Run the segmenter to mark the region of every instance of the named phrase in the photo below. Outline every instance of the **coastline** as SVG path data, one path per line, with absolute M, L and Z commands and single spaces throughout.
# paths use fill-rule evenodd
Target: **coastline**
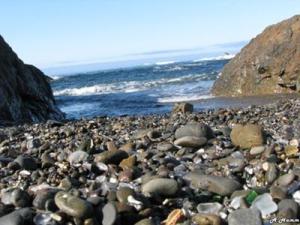
M 210 98 L 195 101 L 191 101 L 192 104 L 194 104 L 196 109 L 209 109 L 230 108 L 243 108 L 251 106 L 251 105 L 255 106 L 259 106 L 267 104 L 273 104 L 279 101 L 282 101 L 292 99 L 296 99 L 300 98 L 300 94 L 294 93 L 290 93 L 292 94 L 277 94 L 265 95 L 249 96 L 229 97 L 225 97 L 213 96 Z

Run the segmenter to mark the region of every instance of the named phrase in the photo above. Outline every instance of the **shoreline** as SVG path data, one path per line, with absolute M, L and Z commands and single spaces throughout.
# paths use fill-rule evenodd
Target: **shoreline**
M 206 220 L 226 224 L 233 220 L 244 221 L 254 221 L 258 224 L 284 213 L 296 204 L 298 211 L 291 214 L 297 219 L 300 200 L 300 191 L 298 191 L 300 172 L 299 145 L 300 131 L 300 99 L 281 99 L 276 104 L 264 104 L 252 107 L 206 110 L 189 114 L 113 117 L 106 117 L 69 121 L 65 123 L 53 122 L 4 128 L 0 129 L 0 163 L 1 167 L 0 186 L 0 223 L 20 218 L 25 214 L 29 220 L 38 220 L 45 217 L 56 225 L 66 224 L 75 220 L 83 224 L 114 224 L 118 225 L 147 224 L 156 225 L 165 220 L 172 220 L 186 222 Z M 260 124 L 259 128 L 251 125 L 244 128 L 235 128 L 235 124 Z M 101 220 L 111 219 L 115 223 L 105 223 Z M 244 129 L 236 134 L 232 133 L 234 129 Z M 256 205 L 260 210 L 255 210 L 250 205 Z M 267 204 L 262 208 L 258 207 L 263 203 Z M 245 213 L 251 215 L 251 218 L 245 217 Z M 283 205 L 282 201 L 290 204 Z
M 213 96 L 210 98 L 192 101 L 190 101 L 190 103 L 195 105 L 196 109 L 214 109 L 216 110 L 222 108 L 242 108 L 252 106 L 259 106 L 267 104 L 275 104 L 279 101 L 282 101 L 292 99 L 296 99 L 300 98 L 300 94 L 294 93 L 290 93 L 292 94 L 272 94 L 268 95 L 250 96 L 227 97 L 221 96 Z
M 194 113 L 202 112 L 208 110 L 231 109 L 243 109 L 252 106 L 258 106 L 265 105 L 276 104 L 280 101 L 283 101 L 293 99 L 300 99 L 300 94 L 293 93 L 289 94 L 275 94 L 255 96 L 228 97 L 217 96 L 213 96 L 209 98 L 199 100 L 189 101 L 188 102 L 194 105 Z M 115 115 L 103 115 L 87 117 L 77 118 L 67 118 L 60 123 L 74 122 L 80 120 L 90 120 L 103 117 L 115 118 L 124 117 L 148 117 L 157 116 L 170 115 L 173 107 L 177 102 L 170 102 L 168 103 L 160 103 L 160 104 L 169 106 L 169 110 L 168 112 L 153 114 L 126 114 L 117 116 Z M 0 121 L 0 129 L 8 127 L 21 125 L 23 125 L 19 123 L 15 123 L 7 121 Z M 47 121 L 38 123 L 39 124 L 47 123 Z M 35 123 L 27 123 L 27 125 L 32 125 Z

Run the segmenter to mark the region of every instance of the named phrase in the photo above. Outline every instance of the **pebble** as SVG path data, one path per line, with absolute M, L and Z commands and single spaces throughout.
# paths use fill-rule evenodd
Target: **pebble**
M 298 215 L 299 210 L 299 206 L 298 205 L 294 200 L 290 199 L 284 199 L 280 201 L 278 205 L 278 212 L 277 214 L 278 218 L 292 218 L 296 219 Z
M 213 138 L 214 136 L 212 129 L 207 125 L 203 123 L 191 123 L 177 129 L 175 133 L 175 138 L 177 139 L 188 136 L 197 137 L 204 137 L 208 139 Z
M 175 209 L 173 210 L 172 210 L 166 219 L 166 220 L 163 221 L 162 224 L 169 225 L 174 225 L 179 224 L 184 217 L 184 214 L 182 210 L 180 209 Z
M 259 210 L 260 211 L 263 218 L 265 218 L 278 210 L 278 208 L 277 204 L 273 201 L 272 196 L 268 193 L 264 193 L 266 194 L 259 195 L 253 202 L 251 206 L 251 208 L 255 208 Z
M 287 197 L 287 188 L 279 186 L 271 186 L 270 191 L 270 193 L 273 199 L 279 199 L 279 200 L 283 199 Z
M 250 151 L 250 154 L 253 155 L 257 155 L 261 154 L 265 151 L 265 147 L 263 146 L 259 146 L 255 147 L 252 147 Z
M 216 215 L 212 214 L 197 214 L 192 217 L 192 221 L 197 225 L 221 225 L 222 223 L 222 221 L 220 217 Z
M 58 192 L 55 196 L 55 203 L 60 210 L 69 215 L 78 218 L 88 218 L 93 214 L 93 210 L 91 206 L 88 202 L 70 194 L 70 193 L 65 192 L 61 191 L 62 192 Z
M 117 165 L 124 159 L 128 158 L 128 153 L 122 150 L 119 150 L 115 151 L 107 151 L 100 153 L 96 155 L 95 156 L 95 162 L 102 162 L 106 164 L 113 164 Z
M 157 179 L 153 179 L 142 185 L 142 193 L 146 195 L 156 195 L 171 196 L 175 194 L 178 190 L 178 188 L 179 188 L 177 183 L 176 180 L 165 178 L 155 178 Z
M 32 203 L 34 207 L 38 208 L 36 209 L 44 210 L 46 207 L 47 201 L 54 200 L 54 195 L 55 197 L 56 192 L 48 190 L 42 190 L 37 192 L 35 197 Z
M 300 190 L 298 191 L 296 191 L 293 195 L 294 200 L 299 204 L 300 204 Z
M 119 202 L 123 203 L 127 203 L 128 201 L 128 196 L 133 196 L 134 194 L 134 190 L 128 187 L 121 187 L 121 189 L 120 187 L 118 191 L 117 189 L 116 196 Z
M 28 208 L 21 208 L 23 209 L 16 210 L 4 216 L 0 217 L 0 224 L 3 225 L 20 225 L 31 224 L 32 219 L 33 221 L 34 212 L 32 209 Z
M 275 163 L 269 163 L 268 166 L 268 170 L 267 170 L 265 175 L 266 179 L 266 181 L 270 184 L 271 184 L 277 179 L 278 175 L 278 170 Z
M 220 195 L 223 196 L 231 195 L 234 191 L 241 189 L 241 184 L 238 182 L 232 179 L 226 177 L 222 177 L 210 175 L 206 175 L 195 173 L 189 173 L 183 178 L 188 181 L 189 181 L 194 188 L 198 188 L 212 192 Z
M 276 180 L 276 184 L 280 186 L 287 186 L 292 183 L 295 178 L 295 175 L 292 173 L 287 173 L 289 174 L 285 174 L 281 176 Z
M 136 161 L 136 156 L 134 155 L 130 156 L 129 157 L 122 160 L 119 165 L 123 170 L 127 169 L 131 169 L 135 166 L 137 159 Z
M 296 156 L 299 151 L 298 147 L 294 145 L 288 145 L 290 146 L 286 146 L 284 152 L 285 150 L 286 155 L 289 157 Z
M 18 156 L 15 160 L 16 164 L 17 162 L 21 168 L 27 170 L 36 170 L 38 166 L 37 165 L 36 161 L 32 157 L 20 155 L 21 156 Z
M 14 189 L 6 190 L 3 190 L 1 193 L 1 200 L 4 204 L 9 205 L 13 205 L 16 207 L 26 207 L 30 205 L 30 197 L 27 192 L 24 191 L 18 188 Z
M 199 205 L 198 203 L 197 209 L 198 213 L 205 214 L 211 214 L 218 215 L 223 207 L 220 203 L 200 203 Z
M 263 225 L 263 224 L 260 213 L 257 209 L 239 209 L 230 213 L 228 217 L 228 225 L 243 225 L 241 224 L 250 225 Z
M 187 136 L 180 138 L 175 141 L 174 144 L 178 146 L 185 147 L 197 148 L 201 147 L 207 143 L 207 139 L 204 137 L 198 137 Z
M 110 202 L 106 204 L 102 209 L 103 218 L 102 221 L 102 225 L 113 225 L 115 222 L 117 218 L 117 210 L 115 206 L 111 203 Z
M 191 113 L 193 112 L 193 108 L 194 108 L 192 104 L 188 103 L 175 103 L 175 104 L 172 110 L 172 114 L 181 113 L 185 114 L 186 113 Z
M 106 144 L 108 151 L 117 151 L 118 150 L 114 142 L 110 141 L 106 143 Z
M 27 149 L 31 150 L 35 148 L 37 148 L 41 146 L 41 143 L 39 138 L 34 138 L 27 141 Z
M 85 162 L 88 158 L 89 154 L 87 152 L 80 150 L 78 150 L 74 152 L 69 155 L 68 160 L 71 165 L 76 164 L 83 162 Z
M 141 220 L 138 222 L 134 224 L 136 225 L 154 225 L 156 224 L 152 221 L 154 220 L 148 219 L 145 219 Z
M 160 142 L 162 143 L 158 143 L 157 148 L 158 151 L 163 151 L 165 152 L 174 151 L 178 149 L 171 143 L 169 142 Z

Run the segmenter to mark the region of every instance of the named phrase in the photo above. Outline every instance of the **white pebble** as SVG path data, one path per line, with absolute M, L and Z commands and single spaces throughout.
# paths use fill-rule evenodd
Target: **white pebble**
M 296 191 L 293 195 L 294 200 L 299 204 L 300 204 L 300 190 L 298 191 Z

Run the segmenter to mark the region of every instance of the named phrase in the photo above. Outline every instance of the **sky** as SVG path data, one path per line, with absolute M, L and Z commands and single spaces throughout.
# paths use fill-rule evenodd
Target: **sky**
M 124 57 L 141 55 L 147 53 L 174 50 L 198 48 L 218 44 L 244 41 L 248 41 L 259 33 L 267 26 L 292 16 L 300 12 L 300 0 L 164 0 L 25 0 L 1 0 L 0 15 L 0 33 L 24 62 L 36 65 L 42 68 L 66 64 L 116 60 Z

